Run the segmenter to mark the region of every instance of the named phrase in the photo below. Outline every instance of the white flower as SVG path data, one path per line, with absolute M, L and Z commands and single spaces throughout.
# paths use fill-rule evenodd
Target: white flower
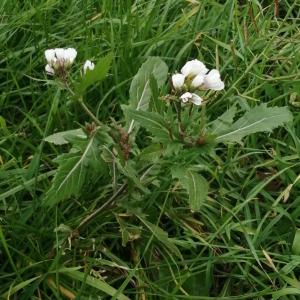
M 182 89 L 182 88 L 184 84 L 185 76 L 182 74 L 179 73 L 177 74 L 172 75 L 172 84 L 175 90 L 179 90 Z
M 181 99 L 183 103 L 190 102 L 191 102 L 196 105 L 200 106 L 202 102 L 202 98 L 196 94 L 194 93 L 187 92 L 183 94 L 180 98 Z
M 55 73 L 55 71 L 48 63 L 45 67 L 45 69 L 46 73 L 50 75 L 54 75 Z
M 183 67 L 181 70 L 181 73 L 186 76 L 190 76 L 190 77 L 199 75 L 205 75 L 208 71 L 208 70 L 204 64 L 200 61 L 196 59 L 194 60 L 188 61 Z
M 219 71 L 215 69 L 212 69 L 206 76 L 205 74 L 203 85 L 204 88 L 207 89 L 215 90 L 216 91 L 224 89 L 224 82 L 221 80 Z
M 54 74 L 54 70 L 66 68 L 71 66 L 71 65 L 74 61 L 77 55 L 77 51 L 73 48 L 57 48 L 53 49 L 47 49 L 45 52 L 45 57 L 47 61 L 48 64 L 45 68 L 47 73 L 52 74 Z
M 87 70 L 93 70 L 95 66 L 94 63 L 89 60 L 86 60 L 85 64 L 84 62 L 83 70 L 85 74 Z
M 198 74 L 200 75 L 195 76 L 191 83 L 191 87 L 195 88 L 199 88 L 204 81 L 204 76 L 202 74 Z

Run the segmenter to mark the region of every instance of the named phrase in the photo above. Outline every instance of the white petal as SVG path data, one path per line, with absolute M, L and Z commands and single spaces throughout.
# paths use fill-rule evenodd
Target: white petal
M 204 78 L 204 80 L 203 87 L 207 89 L 215 90 L 215 91 L 224 89 L 224 82 L 221 80 L 219 71 L 215 69 L 212 69 Z
M 77 55 L 77 53 L 76 49 L 72 48 L 70 48 L 66 49 L 66 50 L 68 54 L 68 59 L 70 63 L 73 63 Z
M 202 98 L 196 94 L 193 93 L 192 96 L 191 102 L 196 105 L 198 106 L 201 105 L 202 101 Z
M 209 76 L 213 76 L 219 78 L 220 78 L 220 73 L 217 69 L 213 69 L 209 71 L 211 72 L 208 73 Z
M 199 88 L 204 81 L 204 76 L 201 74 L 198 75 L 192 80 L 191 85 L 193 88 Z
M 191 98 L 192 100 L 193 95 L 189 92 L 188 92 L 184 93 L 184 94 L 180 96 L 180 99 L 183 100 L 181 101 L 185 103 L 188 102 Z
M 83 68 L 85 74 L 87 70 L 93 70 L 95 66 L 94 63 L 89 60 L 85 60 L 87 61 L 85 62 Z
M 200 61 L 196 59 L 194 60 L 188 61 L 183 67 L 180 72 L 186 76 L 195 76 L 199 74 L 204 75 L 208 72 L 208 70 L 204 64 Z
M 55 51 L 55 55 L 57 59 L 58 60 L 63 61 L 65 58 L 65 49 L 61 48 L 56 48 L 54 49 Z
M 50 75 L 54 75 L 55 73 L 55 71 L 48 63 L 45 67 L 45 69 L 46 73 Z
M 183 74 L 174 74 L 172 77 L 172 84 L 174 88 L 174 89 L 178 90 L 182 89 L 183 85 L 184 85 L 185 77 Z
M 45 57 L 48 63 L 51 64 L 51 61 L 52 63 L 55 59 L 55 50 L 53 49 L 49 49 L 45 50 Z

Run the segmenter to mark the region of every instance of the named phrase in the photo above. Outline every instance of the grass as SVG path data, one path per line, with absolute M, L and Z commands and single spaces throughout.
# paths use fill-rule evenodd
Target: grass
M 299 107 L 300 99 L 300 3 L 292 0 L 274 1 L 239 1 L 129 0 L 11 1 L 3 0 L 0 5 L 1 16 L 0 33 L 0 230 L 0 297 L 7 299 L 128 299 L 241 299 L 299 299 L 300 291 L 300 252 L 297 248 L 300 222 L 300 121 Z M 189 212 L 183 199 L 184 194 L 176 189 L 168 170 L 157 176 L 158 186 L 148 194 L 138 191 L 129 194 L 121 191 L 112 199 L 118 184 L 100 180 L 99 185 L 85 188 L 81 197 L 68 200 L 50 209 L 45 209 L 41 204 L 57 167 L 52 160 L 60 153 L 67 151 L 67 146 L 56 147 L 44 142 L 43 138 L 54 132 L 77 128 L 91 119 L 78 104 L 59 92 L 44 73 L 44 49 L 65 46 L 77 48 L 78 54 L 73 70 L 79 69 L 86 58 L 96 60 L 109 51 L 114 52 L 114 60 L 108 78 L 89 91 L 85 99 L 88 106 L 102 122 L 109 123 L 113 117 L 120 125 L 122 121 L 121 104 L 127 104 L 131 79 L 148 56 L 160 56 L 174 73 L 189 58 L 198 58 L 206 62 L 210 68 L 219 67 L 227 87 L 208 108 L 208 114 L 217 117 L 234 103 L 246 107 L 265 102 L 272 106 L 288 106 L 294 115 L 294 122 L 270 134 L 258 134 L 247 137 L 242 144 L 219 146 L 212 160 L 200 157 L 196 169 L 204 171 L 210 183 L 209 198 L 199 213 Z M 85 218 L 100 207 L 102 211 L 75 231 Z

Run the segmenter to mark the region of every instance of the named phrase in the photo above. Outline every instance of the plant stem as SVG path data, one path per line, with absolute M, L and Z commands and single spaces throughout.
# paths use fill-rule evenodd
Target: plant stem
M 99 126 L 103 125 L 93 113 L 86 105 L 83 100 L 82 97 L 78 97 L 77 100 L 85 111 L 98 126 Z M 65 86 L 67 90 L 71 93 L 72 96 L 75 96 L 75 94 L 73 90 L 69 86 L 67 81 L 64 81 Z
M 102 211 L 113 203 L 118 195 L 124 191 L 127 185 L 128 184 L 124 183 L 101 207 L 100 207 L 93 212 L 85 218 L 81 222 L 74 231 L 78 231 L 80 228 L 88 223 L 96 216 Z
M 78 100 L 82 107 L 85 111 L 98 126 L 101 126 L 102 124 L 97 118 L 90 110 L 86 105 L 83 100 L 84 99 L 80 98 Z
M 181 106 L 181 102 L 177 102 L 176 108 L 178 120 L 178 126 L 179 134 L 181 141 L 184 141 L 184 128 L 182 126 L 182 116 L 181 112 L 182 108 Z
M 204 134 L 206 122 L 206 105 L 207 104 L 203 103 L 201 111 L 200 129 L 200 136 Z

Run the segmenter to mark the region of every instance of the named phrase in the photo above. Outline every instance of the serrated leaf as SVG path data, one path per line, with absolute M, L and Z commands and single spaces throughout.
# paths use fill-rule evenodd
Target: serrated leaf
M 153 87 L 153 79 L 155 79 L 157 83 L 157 88 L 159 88 L 163 85 L 167 78 L 168 72 L 168 68 L 166 64 L 158 57 L 149 57 L 145 63 L 143 63 L 141 67 L 137 73 L 134 77 L 131 84 L 129 93 L 130 97 L 128 108 L 139 111 L 145 111 L 148 109 L 150 100 L 152 93 L 151 88 L 151 84 Z M 131 118 L 127 116 L 126 125 L 128 132 L 131 132 L 133 128 L 134 122 Z
M 271 132 L 275 128 L 284 124 L 292 120 L 292 115 L 287 107 L 267 107 L 265 103 L 255 107 L 248 111 L 222 134 L 216 138 L 216 142 L 241 142 L 242 138 L 250 134 L 261 132 Z
M 77 138 L 86 139 L 87 137 L 87 136 L 81 128 L 78 129 L 70 130 L 56 133 L 49 136 L 44 139 L 46 141 L 53 144 L 58 145 L 68 144 L 69 142 L 68 138 L 72 138 L 77 137 Z
M 103 80 L 106 76 L 110 68 L 113 57 L 113 53 L 110 53 L 104 57 L 100 58 L 100 59 L 95 66 L 96 67 L 92 70 L 87 70 L 86 74 L 83 76 L 80 82 L 77 86 L 76 90 L 79 95 L 83 94 L 88 87 L 99 81 Z
M 235 115 L 237 110 L 236 105 L 233 105 L 219 117 L 211 123 L 211 131 L 210 133 L 214 135 L 219 135 L 226 131 L 232 125 L 233 121 Z
M 168 126 L 163 117 L 156 113 L 152 112 L 143 111 L 139 111 L 127 108 L 126 111 L 128 117 L 138 122 L 143 127 L 153 134 L 153 136 L 160 139 L 161 140 L 170 140 L 170 133 L 168 129 Z
M 43 205 L 48 206 L 52 206 L 61 201 L 69 198 L 72 196 L 80 196 L 82 188 L 91 174 L 96 168 L 96 166 L 99 166 L 99 158 L 98 147 L 93 136 L 89 141 L 87 141 L 83 151 L 69 152 L 71 153 L 64 154 L 57 157 L 55 161 L 59 164 L 57 171 L 53 179 L 51 187 L 47 193 L 43 203 Z
M 199 211 L 204 202 L 207 200 L 208 191 L 209 185 L 205 178 L 199 174 L 190 170 L 185 170 L 180 167 L 176 166 L 171 169 L 173 179 L 174 178 L 178 178 L 180 182 L 184 189 L 186 189 L 189 195 L 189 205 L 191 210 L 195 211 Z
M 133 181 L 137 188 L 138 188 L 144 192 L 145 193 L 149 193 L 149 190 L 145 187 L 142 184 L 137 174 L 136 169 L 131 166 L 128 161 L 124 166 L 123 166 L 119 160 L 115 160 L 116 165 L 118 169 L 121 173 Z

